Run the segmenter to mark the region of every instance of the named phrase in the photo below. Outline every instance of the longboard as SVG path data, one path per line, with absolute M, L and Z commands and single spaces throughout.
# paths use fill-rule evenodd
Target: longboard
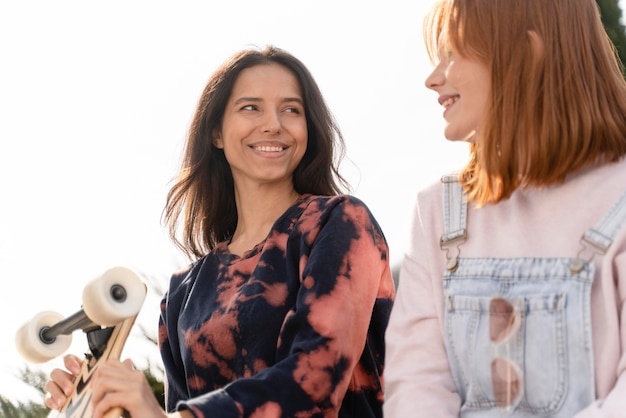
M 53 311 L 45 311 L 38 314 L 19 328 L 16 334 L 16 346 L 23 358 L 34 363 L 43 363 L 63 354 L 70 346 L 73 332 L 80 329 L 86 334 L 90 352 L 85 355 L 80 372 L 75 378 L 73 392 L 68 401 L 60 411 L 51 411 L 48 418 L 92 418 L 92 392 L 88 384 L 99 366 L 108 359 L 120 359 L 122 351 L 146 296 L 146 286 L 136 273 L 124 267 L 114 267 L 98 277 L 88 282 L 84 288 L 82 309 L 67 318 Z M 122 408 L 114 408 L 107 412 L 105 418 L 116 418 L 128 416 Z

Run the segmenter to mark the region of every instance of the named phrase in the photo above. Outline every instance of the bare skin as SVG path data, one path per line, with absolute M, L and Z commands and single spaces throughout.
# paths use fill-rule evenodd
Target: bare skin
M 187 411 L 183 411 L 167 414 L 160 406 L 142 372 L 135 369 L 129 359 L 122 362 L 115 360 L 109 360 L 98 368 L 90 384 L 93 390 L 93 418 L 102 418 L 104 414 L 114 407 L 122 407 L 133 417 L 144 417 L 193 418 L 192 414 Z M 50 379 L 45 386 L 46 392 L 45 403 L 48 408 L 59 410 L 68 400 L 73 388 L 73 379 L 80 372 L 81 360 L 73 355 L 66 355 L 64 359 L 64 364 L 67 370 L 55 369 L 51 372 Z

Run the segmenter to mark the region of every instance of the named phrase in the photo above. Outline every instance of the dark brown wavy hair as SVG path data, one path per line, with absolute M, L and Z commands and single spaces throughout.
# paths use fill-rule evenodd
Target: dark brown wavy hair
M 289 53 L 273 46 L 262 49 L 249 49 L 238 52 L 220 66 L 210 77 L 199 100 L 187 137 L 181 167 L 168 193 L 163 218 L 169 229 L 170 236 L 176 245 L 191 258 L 200 258 L 212 249 L 218 243 L 231 237 L 237 224 L 237 214 L 232 173 L 223 151 L 212 144 L 213 135 L 220 130 L 225 108 L 235 83 L 242 70 L 258 65 L 279 64 L 293 73 L 299 81 L 304 103 L 308 134 L 308 140 L 306 152 L 293 174 L 294 189 L 301 194 L 335 195 L 348 188 L 348 184 L 338 171 L 338 165 L 344 154 L 345 147 L 343 137 L 337 124 L 327 105 L 315 80 L 302 62 Z
M 470 145 L 470 160 L 459 175 L 469 199 L 480 205 L 508 198 L 519 187 L 532 186 L 541 187 L 559 183 L 574 171 L 600 163 L 616 161 L 626 154 L 626 84 L 622 74 L 622 65 L 601 21 L 598 6 L 594 0 L 443 0 L 436 5 L 425 21 L 425 40 L 431 59 L 436 62 L 439 48 L 443 47 L 486 64 L 491 74 L 491 88 L 484 120 L 478 131 L 475 142 Z

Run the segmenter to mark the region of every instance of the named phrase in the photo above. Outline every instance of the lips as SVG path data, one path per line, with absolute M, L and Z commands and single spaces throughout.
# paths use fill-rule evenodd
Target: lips
M 459 98 L 458 94 L 454 96 L 441 96 L 438 101 L 446 109 L 453 104 L 459 99 Z

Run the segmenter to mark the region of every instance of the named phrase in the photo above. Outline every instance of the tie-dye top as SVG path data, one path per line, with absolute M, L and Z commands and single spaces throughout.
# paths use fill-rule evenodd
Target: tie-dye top
M 220 243 L 207 255 L 172 277 L 169 290 L 163 300 L 159 331 L 159 344 L 166 371 L 166 407 L 168 411 L 188 409 L 197 417 L 213 418 L 272 417 L 382 417 L 384 349 L 384 336 L 394 296 L 394 286 L 389 265 L 388 246 L 379 226 L 366 206 L 357 198 L 350 196 L 327 197 L 304 195 L 277 220 L 266 239 L 240 257 L 229 252 L 226 242 Z

